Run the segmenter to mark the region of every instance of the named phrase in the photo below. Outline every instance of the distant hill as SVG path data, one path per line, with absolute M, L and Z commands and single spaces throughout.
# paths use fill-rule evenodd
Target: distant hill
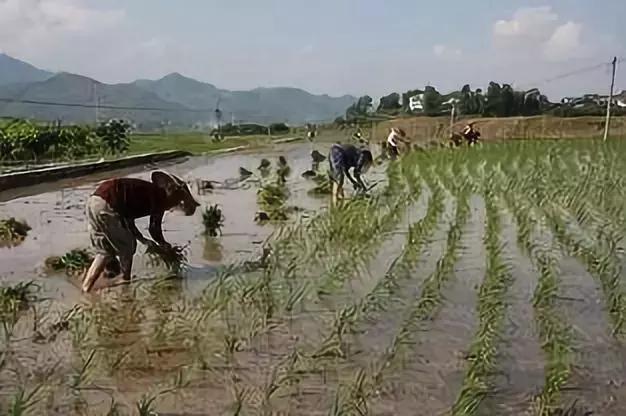
M 214 109 L 218 103 L 225 119 L 230 120 L 231 116 L 238 120 L 257 122 L 261 123 L 282 122 L 302 123 L 307 121 L 332 120 L 338 116 L 344 114 L 346 108 L 354 102 L 356 98 L 348 95 L 341 97 L 331 97 L 327 95 L 314 95 L 300 89 L 283 87 L 265 88 L 259 88 L 249 91 L 232 91 L 220 89 L 211 84 L 201 82 L 174 72 L 156 81 L 138 80 L 134 84 L 140 87 L 153 92 L 163 99 L 181 104 L 189 108 L 204 109 Z
M 0 52 L 0 86 L 3 85 L 43 81 L 53 76 L 53 73 L 39 69 L 27 63 L 11 57 Z
M 0 87 L 0 97 L 4 97 L 24 101 L 31 101 L 57 103 L 69 103 L 79 105 L 75 107 L 17 103 L 0 103 L 0 115 L 41 120 L 60 120 L 68 122 L 93 123 L 96 119 L 96 112 L 101 120 L 122 117 L 132 120 L 141 127 L 156 127 L 164 120 L 175 120 L 179 123 L 188 124 L 192 122 L 191 114 L 179 110 L 185 110 L 184 106 L 164 100 L 153 93 L 131 84 L 120 84 L 112 85 L 101 83 L 92 79 L 78 75 L 66 73 L 61 73 L 44 81 L 25 84 L 17 84 Z M 107 109 L 106 106 L 125 107 L 136 107 L 166 109 L 171 111 L 153 111 L 117 110 Z M 96 97 L 99 97 L 99 105 L 106 108 L 95 109 L 78 107 L 81 105 L 90 106 L 96 105 Z
M 314 95 L 300 89 L 283 87 L 273 88 L 259 88 L 249 91 L 230 91 L 174 73 L 157 80 L 139 80 L 126 84 L 105 84 L 84 76 L 68 73 L 52 74 L 4 55 L 0 55 L 0 98 L 16 100 L 74 104 L 78 106 L 58 106 L 0 101 L 0 116 L 30 118 L 42 120 L 62 120 L 66 122 L 93 122 L 96 118 L 96 108 L 81 108 L 80 105 L 93 106 L 99 101 L 99 115 L 102 120 L 111 117 L 126 117 L 141 127 L 151 128 L 160 126 L 162 122 L 168 122 L 173 126 L 189 128 L 198 123 L 215 123 L 215 109 L 218 104 L 225 122 L 230 122 L 232 117 L 238 121 L 262 123 L 283 122 L 297 124 L 308 122 L 330 121 L 343 114 L 346 108 L 357 99 L 351 96 L 333 97 L 326 95 Z M 107 109 L 106 106 L 151 108 L 164 109 L 147 111 Z M 10 71 L 3 71 L 3 65 L 10 67 Z

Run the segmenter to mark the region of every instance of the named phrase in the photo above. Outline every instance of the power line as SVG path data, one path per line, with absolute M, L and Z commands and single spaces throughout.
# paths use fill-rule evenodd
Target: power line
M 215 110 L 213 109 L 200 109 L 178 108 L 146 107 L 119 106 L 98 104 L 100 105 L 92 104 L 68 103 L 49 101 L 25 100 L 9 98 L 0 98 L 0 102 L 26 104 L 49 106 L 82 108 L 95 109 L 103 109 L 137 111 L 150 111 L 173 112 L 211 113 Z
M 575 70 L 567 72 L 562 73 L 549 78 L 547 78 L 533 82 L 529 82 L 521 84 L 521 88 L 527 86 L 527 87 L 540 85 L 548 83 L 567 78 L 573 76 L 581 74 L 595 71 L 599 69 L 606 68 L 612 63 L 610 62 L 602 62 L 604 63 L 597 64 L 590 66 L 579 68 Z M 624 60 L 624 57 L 620 61 Z
M 36 105 L 58 107 L 67 107 L 78 108 L 95 109 L 99 110 L 104 109 L 116 110 L 137 111 L 154 111 L 176 113 L 195 113 L 199 114 L 204 113 L 214 114 L 215 109 L 168 108 L 156 107 L 147 107 L 121 106 L 97 104 L 63 103 L 65 102 L 49 101 L 27 100 L 0 97 L 0 102 Z M 328 122 L 331 119 L 321 119 L 317 120 L 310 120 L 307 122 L 316 123 Z M 245 123 L 249 122 L 256 123 L 259 121 L 249 121 L 245 119 L 235 119 L 234 121 L 238 123 Z M 265 121 L 270 123 L 274 118 L 264 115 Z M 251 119 L 255 117 L 252 113 L 247 115 Z

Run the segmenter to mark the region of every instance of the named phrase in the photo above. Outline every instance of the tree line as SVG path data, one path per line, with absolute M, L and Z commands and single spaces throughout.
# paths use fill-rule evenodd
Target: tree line
M 39 124 L 19 119 L 13 119 L 0 124 L 0 160 L 33 161 L 59 159 L 73 159 L 93 155 L 114 155 L 127 151 L 130 144 L 130 125 L 125 120 L 112 120 L 102 123 L 95 127 L 83 125 L 63 125 L 59 122 L 47 124 Z
M 536 88 L 528 90 L 516 90 L 509 84 L 500 84 L 496 82 L 490 82 L 486 91 L 480 88 L 472 89 L 469 84 L 464 85 L 461 90 L 446 94 L 442 94 L 433 86 L 427 86 L 423 89 L 414 89 L 401 94 L 394 92 L 380 98 L 378 105 L 374 110 L 374 102 L 371 96 L 366 95 L 359 98 L 356 102 L 346 109 L 345 116 L 337 118 L 336 123 L 350 122 L 369 117 L 380 115 L 387 115 L 398 116 L 405 114 L 432 116 L 449 114 L 454 105 L 457 114 L 487 117 L 533 116 L 545 114 L 565 117 L 589 115 L 603 115 L 606 109 L 605 104 L 600 103 L 597 96 L 586 96 L 571 103 L 553 103 Z M 411 108 L 411 97 L 418 97 L 418 108 Z M 615 114 L 626 114 L 626 108 L 615 108 Z

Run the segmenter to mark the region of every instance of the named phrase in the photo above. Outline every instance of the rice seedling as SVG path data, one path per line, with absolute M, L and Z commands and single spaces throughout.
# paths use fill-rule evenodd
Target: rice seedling
M 267 183 L 257 190 L 257 204 L 268 217 L 273 221 L 283 221 L 287 219 L 289 211 L 286 202 L 289 196 L 289 190 L 280 183 Z M 261 216 L 257 222 L 261 222 L 264 220 Z
M 74 249 L 60 257 L 48 257 L 45 262 L 48 269 L 57 272 L 62 271 L 70 275 L 76 275 L 85 271 L 91 264 L 94 257 L 87 249 Z
M 215 237 L 219 234 L 221 234 L 221 229 L 224 223 L 224 216 L 221 209 L 219 205 L 215 204 L 208 207 L 203 210 L 202 214 L 202 218 L 205 229 L 206 234 L 211 237 Z
M 12 217 L 7 219 L 0 219 L 0 245 L 7 245 L 11 246 L 16 245 L 22 242 L 26 237 L 31 228 L 26 222 L 18 220 Z
M 317 150 L 313 150 L 311 153 L 311 156 L 313 163 L 318 164 L 322 162 L 326 159 L 326 156 L 325 156 L 318 151 Z
M 332 182 L 328 174 L 323 175 L 319 174 L 313 177 L 313 180 L 316 184 L 316 186 L 308 191 L 309 195 L 331 195 L 332 191 Z
M 509 286 L 511 278 L 508 267 L 502 257 L 502 246 L 500 240 L 500 220 L 498 210 L 494 198 L 493 184 L 488 183 L 485 191 L 486 219 L 486 230 L 484 240 L 487 251 L 487 268 L 484 280 L 479 290 L 478 306 L 479 327 L 471 344 L 468 356 L 468 365 L 461 390 L 452 408 L 452 415 L 471 415 L 476 414 L 478 407 L 492 389 L 491 378 L 495 370 L 498 349 L 497 345 L 506 309 L 505 297 Z

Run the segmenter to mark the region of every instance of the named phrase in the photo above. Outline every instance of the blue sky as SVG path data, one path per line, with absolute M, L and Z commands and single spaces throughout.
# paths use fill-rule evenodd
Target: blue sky
M 535 82 L 566 72 L 609 60 L 612 55 L 626 56 L 626 0 L 604 0 L 600 3 L 586 0 L 535 1 L 491 0 L 461 1 L 359 0 L 230 0 L 226 1 L 200 0 L 171 1 L 158 0 L 0 0 L 0 50 L 44 68 L 81 73 L 106 82 L 130 81 L 137 78 L 156 78 L 175 71 L 225 88 L 238 89 L 282 85 L 300 87 L 316 93 L 373 95 L 419 87 L 430 83 L 445 91 L 469 82 L 474 86 L 485 86 L 489 81 L 512 82 L 521 87 L 539 86 L 553 97 L 590 91 L 606 92 L 609 74 L 603 69 L 543 84 Z M 617 88 L 626 87 L 625 61 L 619 70 Z

